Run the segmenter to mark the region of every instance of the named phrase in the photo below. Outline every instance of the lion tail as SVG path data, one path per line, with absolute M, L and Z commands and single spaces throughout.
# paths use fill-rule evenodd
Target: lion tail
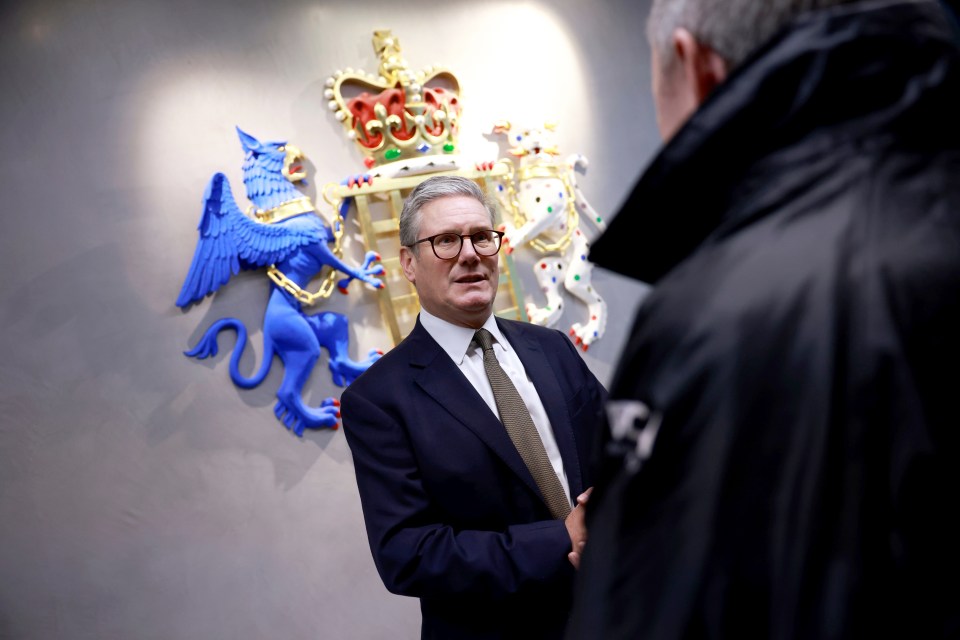
M 571 154 L 566 161 L 569 168 L 569 177 L 575 198 L 575 202 L 581 213 L 589 222 L 601 231 L 605 230 L 606 225 L 603 219 L 587 200 L 577 183 L 576 172 L 585 173 L 589 165 L 587 158 L 580 154 Z

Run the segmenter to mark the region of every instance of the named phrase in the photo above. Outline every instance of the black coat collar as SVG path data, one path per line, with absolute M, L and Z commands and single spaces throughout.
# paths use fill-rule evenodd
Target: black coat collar
M 844 162 L 839 148 L 871 135 L 879 144 L 885 134 L 918 147 L 942 145 L 944 136 L 960 137 L 960 92 L 959 51 L 947 18 L 937 3 L 869 2 L 810 13 L 794 21 L 734 71 L 658 154 L 590 253 L 590 259 L 598 265 L 651 284 L 659 280 L 721 226 L 734 227 L 766 210 L 775 211 L 777 201 L 830 168 L 825 158 L 836 164 Z M 946 132 L 942 123 L 953 123 Z

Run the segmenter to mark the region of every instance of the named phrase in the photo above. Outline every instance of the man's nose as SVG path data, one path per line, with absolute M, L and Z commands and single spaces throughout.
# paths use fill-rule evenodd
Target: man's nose
M 459 256 L 460 262 L 470 262 L 479 261 L 480 257 L 474 247 L 472 240 L 468 237 L 463 239 L 463 242 Z

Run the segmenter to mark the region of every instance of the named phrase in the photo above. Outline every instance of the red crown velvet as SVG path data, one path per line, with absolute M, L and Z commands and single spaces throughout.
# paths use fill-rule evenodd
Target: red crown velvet
M 461 110 L 459 99 L 459 85 L 455 76 L 446 69 L 430 67 L 418 72 L 411 71 L 401 57 L 398 40 L 388 31 L 374 31 L 373 45 L 380 58 L 379 78 L 351 69 L 336 72 L 327 81 L 328 106 L 343 125 L 347 136 L 356 142 L 366 157 L 365 164 L 370 167 L 394 161 L 429 155 L 456 152 L 458 121 Z M 355 96 L 348 99 L 344 96 L 345 91 Z

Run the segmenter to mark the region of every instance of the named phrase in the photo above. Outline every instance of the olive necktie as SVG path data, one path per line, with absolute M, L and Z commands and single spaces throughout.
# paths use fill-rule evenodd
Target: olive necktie
M 474 340 L 483 350 L 484 367 L 492 388 L 495 400 L 502 423 L 537 484 L 553 517 L 557 519 L 564 519 L 571 511 L 570 503 L 560 481 L 551 464 L 539 434 L 527 408 L 516 388 L 505 371 L 501 367 L 492 348 L 493 337 L 491 333 L 482 328 L 475 332 Z

